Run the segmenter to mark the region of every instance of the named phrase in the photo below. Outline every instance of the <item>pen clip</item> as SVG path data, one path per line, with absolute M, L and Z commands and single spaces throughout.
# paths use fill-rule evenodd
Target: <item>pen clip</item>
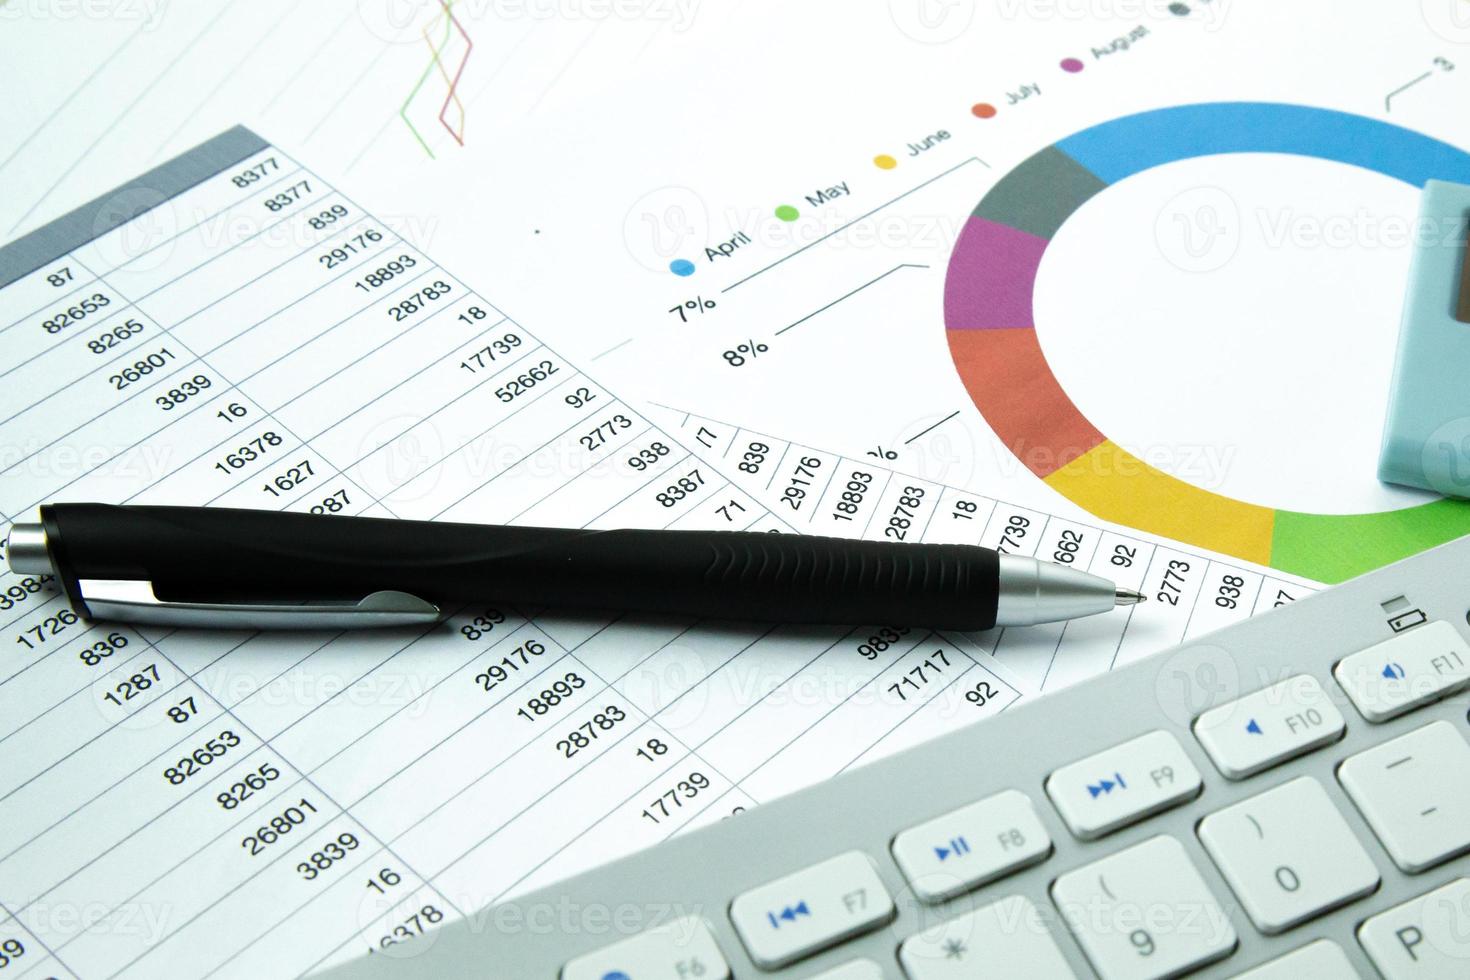
M 349 629 L 434 623 L 441 615 L 438 606 L 405 592 L 386 590 L 373 592 L 358 600 L 311 600 L 294 603 L 172 601 L 158 598 L 151 581 L 122 579 L 81 579 L 76 583 L 89 616 L 93 619 L 127 621 L 175 626 L 238 629 Z

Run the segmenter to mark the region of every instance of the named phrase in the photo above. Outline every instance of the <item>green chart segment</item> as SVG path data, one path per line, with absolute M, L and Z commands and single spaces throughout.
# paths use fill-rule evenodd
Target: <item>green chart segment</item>
M 950 260 L 945 289 L 945 325 L 951 352 L 964 385 L 996 434 L 1028 469 L 1058 492 L 1099 517 L 1324 582 L 1338 582 L 1470 532 L 1470 502 L 1443 500 L 1392 511 L 1349 515 L 1301 513 L 1252 504 L 1193 486 L 1138 459 L 1097 429 L 1063 389 L 1041 350 L 1032 306 L 1037 272 L 1049 243 L 1072 214 L 1111 185 L 1148 169 L 1184 159 L 1231 153 L 1279 153 L 1360 166 L 1421 188 L 1429 178 L 1470 183 L 1470 153 L 1409 130 L 1360 116 L 1310 107 L 1269 103 L 1214 103 L 1168 108 L 1121 118 L 1083 131 L 1030 157 L 998 182 L 970 215 Z

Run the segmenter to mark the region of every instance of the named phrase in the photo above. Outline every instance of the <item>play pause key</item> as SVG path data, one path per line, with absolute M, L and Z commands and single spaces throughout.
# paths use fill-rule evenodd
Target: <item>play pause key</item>
M 940 902 L 1041 860 L 1051 852 L 1051 841 L 1029 798 L 1018 790 L 1007 790 L 899 833 L 892 844 L 892 853 L 917 897 L 926 902 Z

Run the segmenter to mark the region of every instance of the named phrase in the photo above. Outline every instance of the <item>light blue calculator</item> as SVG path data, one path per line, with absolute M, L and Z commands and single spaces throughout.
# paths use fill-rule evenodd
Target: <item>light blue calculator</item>
M 1453 497 L 1470 498 L 1470 256 L 1467 244 L 1470 227 L 1470 186 L 1431 180 L 1426 183 L 1415 230 L 1416 240 L 1379 463 L 1379 475 L 1384 481 L 1432 490 Z

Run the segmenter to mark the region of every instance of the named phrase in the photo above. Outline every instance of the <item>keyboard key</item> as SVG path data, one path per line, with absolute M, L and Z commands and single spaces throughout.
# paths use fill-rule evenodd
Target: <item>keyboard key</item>
M 1452 693 L 1470 684 L 1470 648 L 1453 626 L 1444 621 L 1435 621 L 1346 657 L 1335 666 L 1334 675 L 1366 720 L 1376 723 L 1386 721 Z
M 1194 722 L 1195 735 L 1222 774 L 1233 780 L 1242 779 L 1341 738 L 1345 730 L 1344 718 L 1326 695 L 1317 679 L 1309 675 L 1298 675 L 1204 713 Z
M 1427 894 L 1367 919 L 1358 929 L 1358 940 L 1385 980 L 1463 980 L 1470 972 L 1470 879 L 1462 878 Z
M 1154 980 L 1177 976 L 1230 955 L 1237 943 L 1237 936 L 1226 913 L 1189 858 L 1183 846 L 1174 838 L 1161 835 L 1060 876 L 1052 885 L 1052 898 L 1102 980 Z
M 1073 833 L 1084 840 L 1095 839 L 1161 811 L 1195 798 L 1202 788 L 1201 776 L 1173 735 L 1163 731 L 1154 731 L 1054 771 L 1046 781 L 1046 792 Z
M 811 977 L 810 980 L 885 980 L 880 966 L 870 959 L 860 959 L 842 965 Z
M 893 855 L 919 899 L 926 902 L 938 902 L 1045 859 L 1051 853 L 1051 840 L 1027 795 L 1010 789 L 900 833 L 892 844 Z
M 739 895 L 732 904 L 730 914 L 736 929 L 754 961 L 765 969 L 779 968 L 889 921 L 895 913 L 894 905 L 868 855 L 853 850 Z
M 689 980 L 692 976 L 705 980 L 729 980 L 732 973 L 707 926 L 701 919 L 689 917 L 652 929 L 569 962 L 562 971 L 561 980 L 606 980 L 610 977 L 632 977 L 638 980 Z
M 1199 837 L 1256 926 L 1267 934 L 1276 934 L 1374 891 L 1381 880 L 1376 868 L 1319 782 L 1309 777 L 1300 777 L 1259 795 L 1206 816 L 1198 826 Z
M 1470 849 L 1470 745 L 1452 724 L 1439 721 L 1350 757 L 1339 766 L 1337 777 L 1398 867 L 1409 874 L 1422 872 Z
M 1359 977 L 1343 950 L 1334 942 L 1324 939 L 1309 944 L 1248 971 L 1237 975 L 1233 980 L 1348 980 Z
M 1064 980 L 1075 977 L 1052 937 L 1037 908 L 1026 897 L 1017 895 L 950 920 L 906 940 L 900 947 L 899 958 L 909 980 L 972 980 L 976 977 L 1044 977 L 1050 980 Z

